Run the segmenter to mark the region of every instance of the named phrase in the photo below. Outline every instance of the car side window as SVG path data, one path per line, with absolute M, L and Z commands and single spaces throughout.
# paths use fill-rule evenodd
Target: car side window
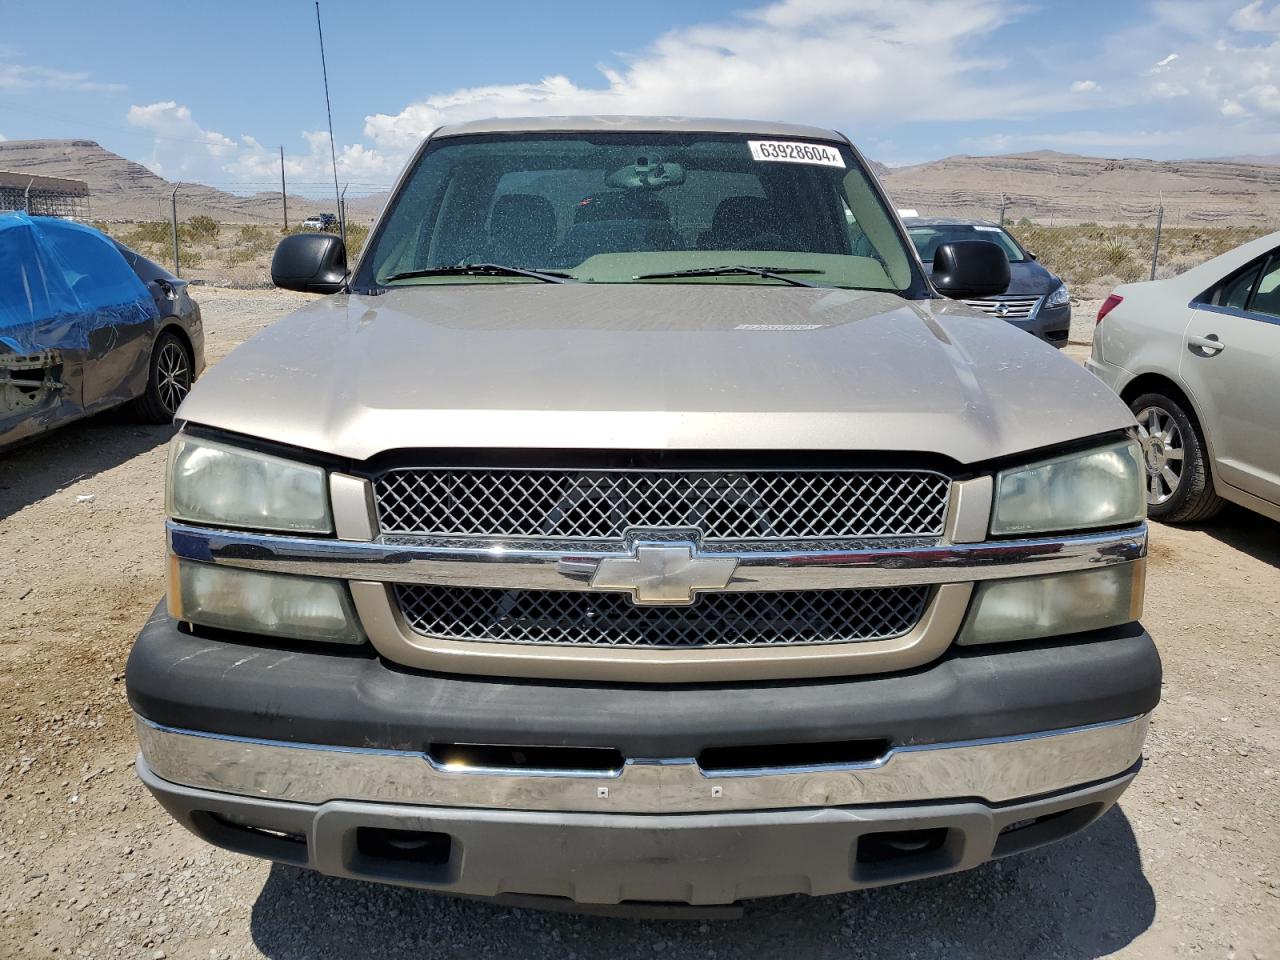
M 1251 266 L 1224 282 L 1219 288 L 1216 294 L 1212 299 L 1214 305 L 1241 311 L 1245 310 L 1256 280 L 1262 268 L 1262 263 Z
M 1251 302 L 1248 307 L 1249 311 L 1280 319 L 1280 254 L 1273 254 L 1258 283 Z

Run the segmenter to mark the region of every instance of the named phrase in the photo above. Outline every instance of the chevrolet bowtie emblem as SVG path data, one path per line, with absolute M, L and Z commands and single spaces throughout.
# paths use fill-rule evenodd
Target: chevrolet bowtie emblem
M 624 591 L 630 593 L 634 603 L 645 605 L 686 605 L 692 603 L 698 591 L 725 589 L 730 582 L 737 566 L 737 559 L 730 557 L 698 556 L 692 543 L 637 543 L 631 557 L 608 557 L 599 562 L 590 583 L 592 589 Z

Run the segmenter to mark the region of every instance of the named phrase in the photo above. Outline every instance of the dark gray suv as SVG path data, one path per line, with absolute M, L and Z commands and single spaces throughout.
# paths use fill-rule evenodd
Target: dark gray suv
M 967 240 L 985 240 L 999 245 L 1009 259 L 1011 282 L 1004 294 L 983 298 L 965 299 L 965 303 L 993 316 L 1003 319 L 1057 347 L 1064 347 L 1068 341 L 1071 314 L 1069 294 L 1065 282 L 1043 266 L 1003 227 L 991 221 L 919 217 L 905 217 L 904 223 L 927 271 L 932 273 L 934 254 L 940 245 Z

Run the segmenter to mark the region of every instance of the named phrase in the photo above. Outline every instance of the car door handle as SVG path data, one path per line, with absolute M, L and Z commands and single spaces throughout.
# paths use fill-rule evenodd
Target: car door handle
M 1206 337 L 1192 336 L 1188 336 L 1188 344 L 1190 348 L 1201 350 L 1205 352 L 1208 356 L 1213 356 L 1219 353 L 1225 348 L 1225 344 L 1220 341 L 1216 335 L 1211 334 Z

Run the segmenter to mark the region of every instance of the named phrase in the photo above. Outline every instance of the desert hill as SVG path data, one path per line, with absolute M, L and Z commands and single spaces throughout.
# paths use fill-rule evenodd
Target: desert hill
M 1167 225 L 1280 224 L 1280 165 L 1240 160 L 1163 161 L 1095 158 L 1050 151 L 992 156 L 954 156 L 913 166 L 891 168 L 880 177 L 899 207 L 915 207 L 921 214 L 997 218 L 1003 193 L 1007 220 L 1026 217 L 1036 222 L 1129 224 L 1153 222 L 1156 207 L 1163 202 Z
M 0 141 L 0 171 L 69 178 L 85 181 L 89 186 L 91 217 L 103 221 L 138 221 L 168 219 L 174 184 L 139 164 L 104 149 L 96 141 L 80 139 Z M 206 185 L 183 182 L 178 194 L 180 220 L 203 213 L 223 222 L 256 223 L 279 223 L 281 216 L 279 192 L 239 196 Z M 290 223 L 312 213 L 335 211 L 334 200 L 312 199 L 289 195 Z M 352 219 L 370 220 L 380 207 L 380 201 L 348 199 L 348 210 Z
M 916 208 L 921 214 L 997 218 L 1003 194 L 1007 221 L 1028 218 L 1039 223 L 1074 223 L 1145 224 L 1154 220 L 1156 206 L 1162 201 L 1169 226 L 1280 225 L 1280 166 L 1274 157 L 1259 157 L 1174 161 L 1095 158 L 1051 151 L 990 156 L 955 156 L 912 166 L 890 168 L 873 161 L 872 165 L 899 208 Z M 172 184 L 140 164 L 111 153 L 92 140 L 0 141 L 0 171 L 67 177 L 88 182 L 93 219 L 129 221 L 167 219 Z M 205 213 L 223 222 L 279 223 L 279 194 L 236 195 L 201 184 L 182 184 L 179 194 L 179 218 Z M 369 223 L 386 199 L 386 193 L 348 200 L 351 220 Z M 334 201 L 289 196 L 290 222 L 312 213 L 335 210 Z

